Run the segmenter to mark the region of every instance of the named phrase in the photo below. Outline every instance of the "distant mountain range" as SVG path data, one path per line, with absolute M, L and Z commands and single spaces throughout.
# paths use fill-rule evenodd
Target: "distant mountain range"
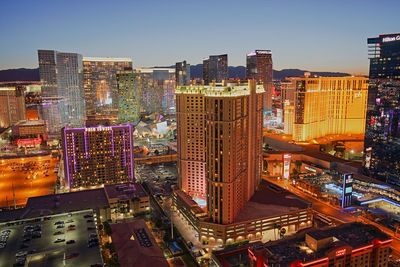
M 0 70 L 0 82 L 15 81 L 40 81 L 39 72 L 39 68 L 33 69 L 19 68 L 21 69 L 14 69 Z M 310 72 L 306 70 L 294 69 L 283 69 L 279 71 L 277 70 L 273 70 L 273 75 L 274 79 L 278 80 L 282 80 L 286 77 L 294 77 L 303 76 L 305 72 Z M 228 68 L 229 78 L 236 78 L 245 79 L 246 73 L 246 68 L 243 66 L 230 67 Z M 190 68 L 191 74 L 191 78 L 202 78 L 202 63 L 197 65 L 192 65 Z M 326 76 L 351 76 L 347 73 L 333 72 L 311 72 L 310 71 L 311 75 Z M 176 66 L 169 66 L 169 68 L 173 68 Z

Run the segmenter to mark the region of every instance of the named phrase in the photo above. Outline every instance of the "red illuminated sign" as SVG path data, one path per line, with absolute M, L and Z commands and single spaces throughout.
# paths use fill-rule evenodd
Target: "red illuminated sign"
M 345 255 L 346 253 L 346 249 L 339 249 L 341 250 L 337 250 L 335 254 L 336 257 L 340 257 Z

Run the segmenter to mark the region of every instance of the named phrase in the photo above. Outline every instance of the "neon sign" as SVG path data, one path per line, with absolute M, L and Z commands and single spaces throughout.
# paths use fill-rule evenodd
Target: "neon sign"
M 335 252 L 335 256 L 338 257 L 344 256 L 346 253 L 346 249 L 341 249 L 339 250 L 338 250 Z
M 386 42 L 399 41 L 400 39 L 400 35 L 396 35 L 398 36 L 392 36 L 384 37 L 382 40 L 382 42 Z

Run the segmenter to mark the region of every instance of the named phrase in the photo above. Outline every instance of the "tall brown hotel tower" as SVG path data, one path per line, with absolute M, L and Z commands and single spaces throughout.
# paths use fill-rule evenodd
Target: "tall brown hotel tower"
M 257 86 L 254 80 L 243 83 L 225 81 L 221 84 L 213 84 L 209 86 L 199 86 L 195 85 L 178 87 L 176 91 L 178 135 L 178 157 L 179 185 L 181 189 L 193 197 L 204 197 L 207 202 L 207 212 L 212 222 L 222 224 L 232 223 L 242 207 L 251 197 L 261 179 L 262 145 L 262 123 L 264 90 L 262 86 Z

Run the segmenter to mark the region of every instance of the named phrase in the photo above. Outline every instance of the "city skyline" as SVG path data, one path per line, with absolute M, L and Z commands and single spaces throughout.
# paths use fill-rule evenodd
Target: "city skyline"
M 134 4 L 123 2 L 124 9 L 119 9 L 114 4 L 98 1 L 95 7 L 89 2 L 48 3 L 44 1 L 40 4 L 28 2 L 24 5 L 9 2 L 5 6 L 5 13 L 0 22 L 8 26 L 1 30 L 3 36 L 11 42 L 2 43 L 0 69 L 37 67 L 35 50 L 40 49 L 50 49 L 77 53 L 87 56 L 132 57 L 134 68 L 146 66 L 171 66 L 183 57 L 192 65 L 199 64 L 206 55 L 215 54 L 229 54 L 231 66 L 245 65 L 245 54 L 255 49 L 268 49 L 272 50 L 275 69 L 293 68 L 306 69 L 312 71 L 338 71 L 364 75 L 368 73 L 368 62 L 365 41 L 369 36 L 375 36 L 379 34 L 397 32 L 396 25 L 397 19 L 395 7 L 400 5 L 395 1 L 385 1 L 386 5 L 381 5 L 380 13 L 386 15 L 377 23 L 367 15 L 375 12 L 374 1 L 354 1 L 343 6 L 336 3 L 321 3 L 313 1 L 280 5 L 275 1 L 264 2 L 254 1 L 245 5 L 238 1 L 222 1 L 208 6 L 178 1 L 165 3 L 160 1 Z M 182 34 L 172 35 L 170 29 L 179 27 Z M 8 23 L 15 13 L 20 18 L 12 24 Z M 218 22 L 221 30 L 215 30 L 210 26 Z M 239 32 L 247 33 L 242 38 L 237 37 Z M 65 10 L 61 14 L 55 11 L 60 9 Z M 339 11 L 342 19 L 336 19 Z M 42 12 L 45 16 L 36 16 Z M 165 14 L 158 12 L 165 9 Z M 210 19 L 204 20 L 204 15 Z M 326 53 L 332 50 L 336 53 Z M 139 8 L 141 12 L 135 13 Z

